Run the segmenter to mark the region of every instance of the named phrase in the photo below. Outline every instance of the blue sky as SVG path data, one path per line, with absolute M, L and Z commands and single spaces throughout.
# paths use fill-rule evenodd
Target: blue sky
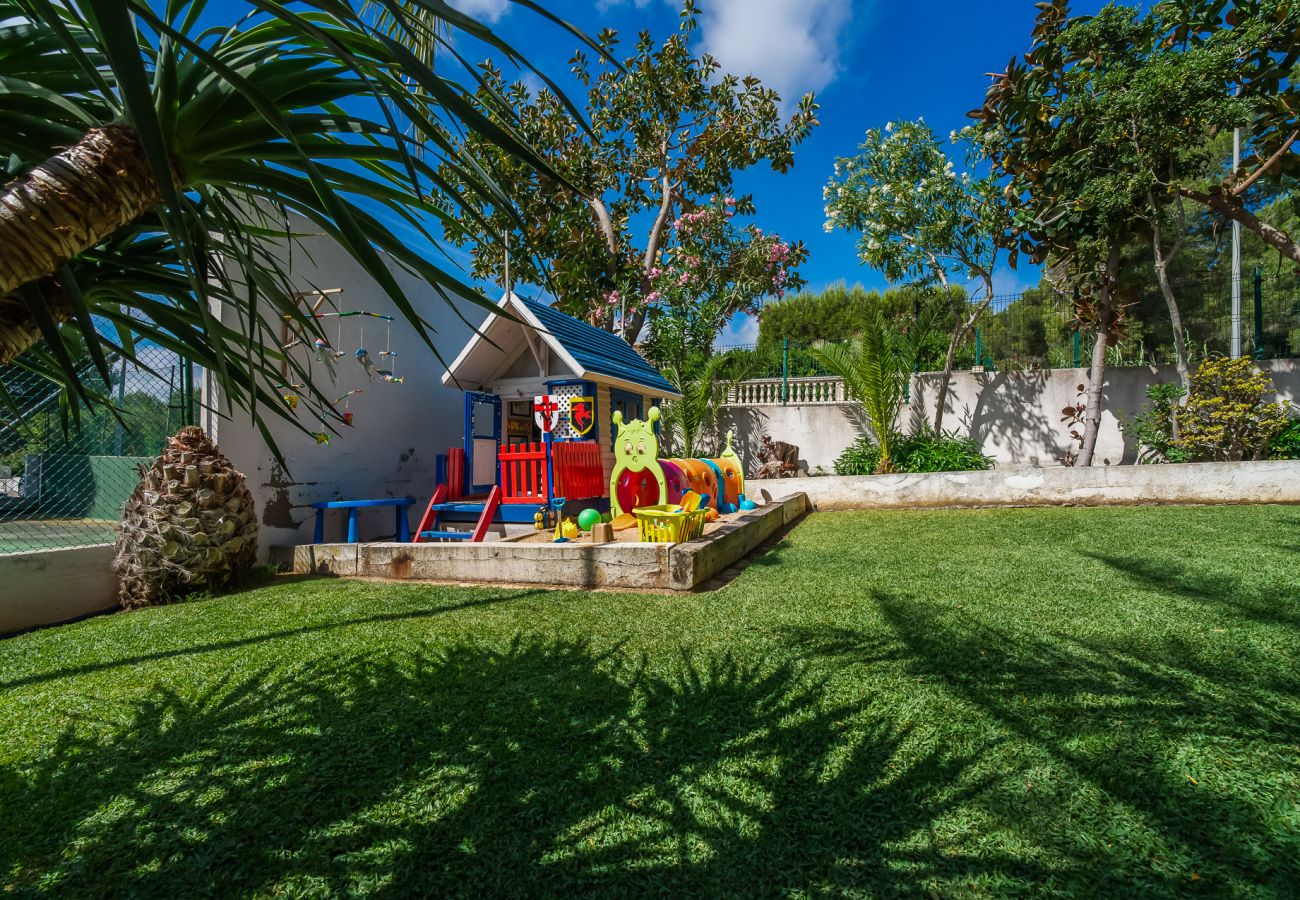
M 718 57 L 726 71 L 756 75 L 789 98 L 813 89 L 821 106 L 820 125 L 798 151 L 794 168 L 784 175 L 756 168 L 741 175 L 737 190 L 755 194 L 758 226 L 807 243 L 811 257 L 802 270 L 812 290 L 842 279 L 883 288 L 884 278 L 858 263 L 851 234 L 823 232 L 822 190 L 837 156 L 852 154 L 866 129 L 893 120 L 922 116 L 940 136 L 967 123 L 964 113 L 980 104 L 989 79 L 983 73 L 1000 71 L 1011 56 L 1026 51 L 1036 9 L 1029 0 L 780 0 L 697 0 L 701 13 L 700 46 Z M 553 78 L 563 80 L 575 40 L 557 29 L 539 25 L 537 16 L 506 0 L 451 0 L 455 5 L 484 19 Z M 553 0 L 546 5 L 562 17 L 592 34 L 604 27 L 616 28 L 628 40 L 642 28 L 661 38 L 677 28 L 679 3 L 672 0 Z M 999 271 L 996 293 L 1012 293 L 1037 283 L 1037 271 Z M 749 342 L 757 332 L 755 322 L 734 321 L 719 343 Z M 1089 0 L 1072 4 L 1076 13 L 1094 12 L 1102 3 Z

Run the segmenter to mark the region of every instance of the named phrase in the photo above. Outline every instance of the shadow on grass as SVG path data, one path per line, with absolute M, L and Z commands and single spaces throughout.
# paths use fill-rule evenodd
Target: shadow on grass
M 184 646 L 27 676 L 0 683 L 0 689 L 10 689 L 176 657 L 228 651 L 276 640 L 361 625 L 418 620 L 459 611 L 498 604 L 544 593 L 540 591 L 524 591 L 505 595 L 496 595 L 439 607 L 380 614 L 274 631 L 223 641 Z M 130 612 L 118 611 L 116 614 L 130 615 Z M 207 598 L 196 602 L 210 602 Z
M 465 643 L 436 656 L 372 655 L 283 669 L 242 672 L 194 697 L 166 690 L 99 725 L 111 736 L 69 730 L 44 759 L 20 769 L 0 768 L 0 809 L 24 811 L 0 821 L 0 885 L 12 892 L 170 896 L 237 893 L 442 895 L 695 893 L 713 896 L 858 889 L 885 894 L 916 893 L 927 880 L 1039 880 L 1047 874 L 1024 861 L 962 854 L 930 829 L 988 786 L 967 771 L 979 749 L 918 751 L 907 727 L 895 728 L 828 701 L 824 686 L 790 665 L 683 657 L 672 673 L 655 673 L 617 648 L 600 653 L 582 643 L 516 641 L 502 650 Z
M 1250 587 L 1239 576 L 1206 572 L 1165 556 L 1158 559 L 1112 555 L 1082 551 L 1082 555 L 1100 562 L 1148 590 L 1160 593 L 1172 592 L 1182 597 L 1220 608 L 1225 612 L 1261 624 L 1300 627 L 1300 605 L 1292 606 L 1300 597 L 1300 578 L 1295 577 L 1266 586 Z
M 990 625 L 945 605 L 875 591 L 874 598 L 893 630 L 885 637 L 840 629 L 788 635 L 807 658 L 829 657 L 853 665 L 901 659 L 901 677 L 934 686 L 958 700 L 966 714 L 1013 735 L 1015 749 L 983 758 L 986 764 L 1002 766 L 1005 778 L 975 799 L 976 806 L 1051 859 L 1075 862 L 1036 887 L 1078 896 L 1131 896 L 1139 889 L 1165 897 L 1199 889 L 1209 893 L 1293 897 L 1300 880 L 1300 808 L 1295 801 L 1300 684 L 1257 659 L 1217 658 L 1195 642 L 1158 638 L 1113 645 Z M 887 650 L 894 638 L 902 643 L 898 653 Z

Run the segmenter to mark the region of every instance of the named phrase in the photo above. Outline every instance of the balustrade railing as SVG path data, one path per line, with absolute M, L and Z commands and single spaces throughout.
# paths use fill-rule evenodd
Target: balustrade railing
M 740 382 L 728 392 L 726 405 L 734 406 L 795 405 L 828 405 L 848 402 L 841 379 L 827 376 L 820 377 L 753 379 Z

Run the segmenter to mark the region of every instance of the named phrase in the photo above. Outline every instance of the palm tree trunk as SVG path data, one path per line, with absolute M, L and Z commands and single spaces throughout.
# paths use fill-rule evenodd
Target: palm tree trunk
M 1111 245 L 1100 286 L 1094 344 L 1091 360 L 1085 407 L 1085 426 L 1082 443 L 1076 465 L 1082 467 L 1091 466 L 1099 433 L 1102 392 L 1105 373 L 1106 352 L 1113 311 L 1113 290 L 1120 254 L 1119 245 Z
M 162 202 L 160 189 L 134 129 L 121 123 L 90 130 L 81 140 L 0 189 L 0 363 L 6 363 L 38 341 L 41 334 L 29 309 L 14 294 L 20 287 L 53 274 L 63 264 L 112 235 L 118 229 Z M 60 313 L 50 308 L 51 315 L 58 319 Z
M 1176 359 L 1176 369 L 1184 392 L 1190 391 L 1190 381 L 1184 333 L 1179 306 L 1169 278 L 1169 268 L 1181 245 L 1185 231 L 1185 218 L 1180 197 L 1175 197 L 1175 208 L 1176 212 L 1175 227 L 1176 232 L 1174 240 L 1168 248 L 1164 247 L 1159 208 L 1155 204 L 1153 193 L 1148 190 L 1148 197 L 1153 209 L 1152 225 L 1154 262 L 1158 283 L 1170 315 Z M 1172 421 L 1172 435 L 1176 441 L 1179 436 L 1176 415 Z

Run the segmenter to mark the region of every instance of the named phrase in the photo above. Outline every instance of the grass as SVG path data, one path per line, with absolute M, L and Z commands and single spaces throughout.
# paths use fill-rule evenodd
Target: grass
M 97 619 L 0 642 L 0 886 L 16 895 L 596 894 L 1030 896 L 1294 896 L 1300 874 L 1300 510 L 1259 507 L 815 514 L 720 592 L 674 597 L 289 579 L 229 597 Z

